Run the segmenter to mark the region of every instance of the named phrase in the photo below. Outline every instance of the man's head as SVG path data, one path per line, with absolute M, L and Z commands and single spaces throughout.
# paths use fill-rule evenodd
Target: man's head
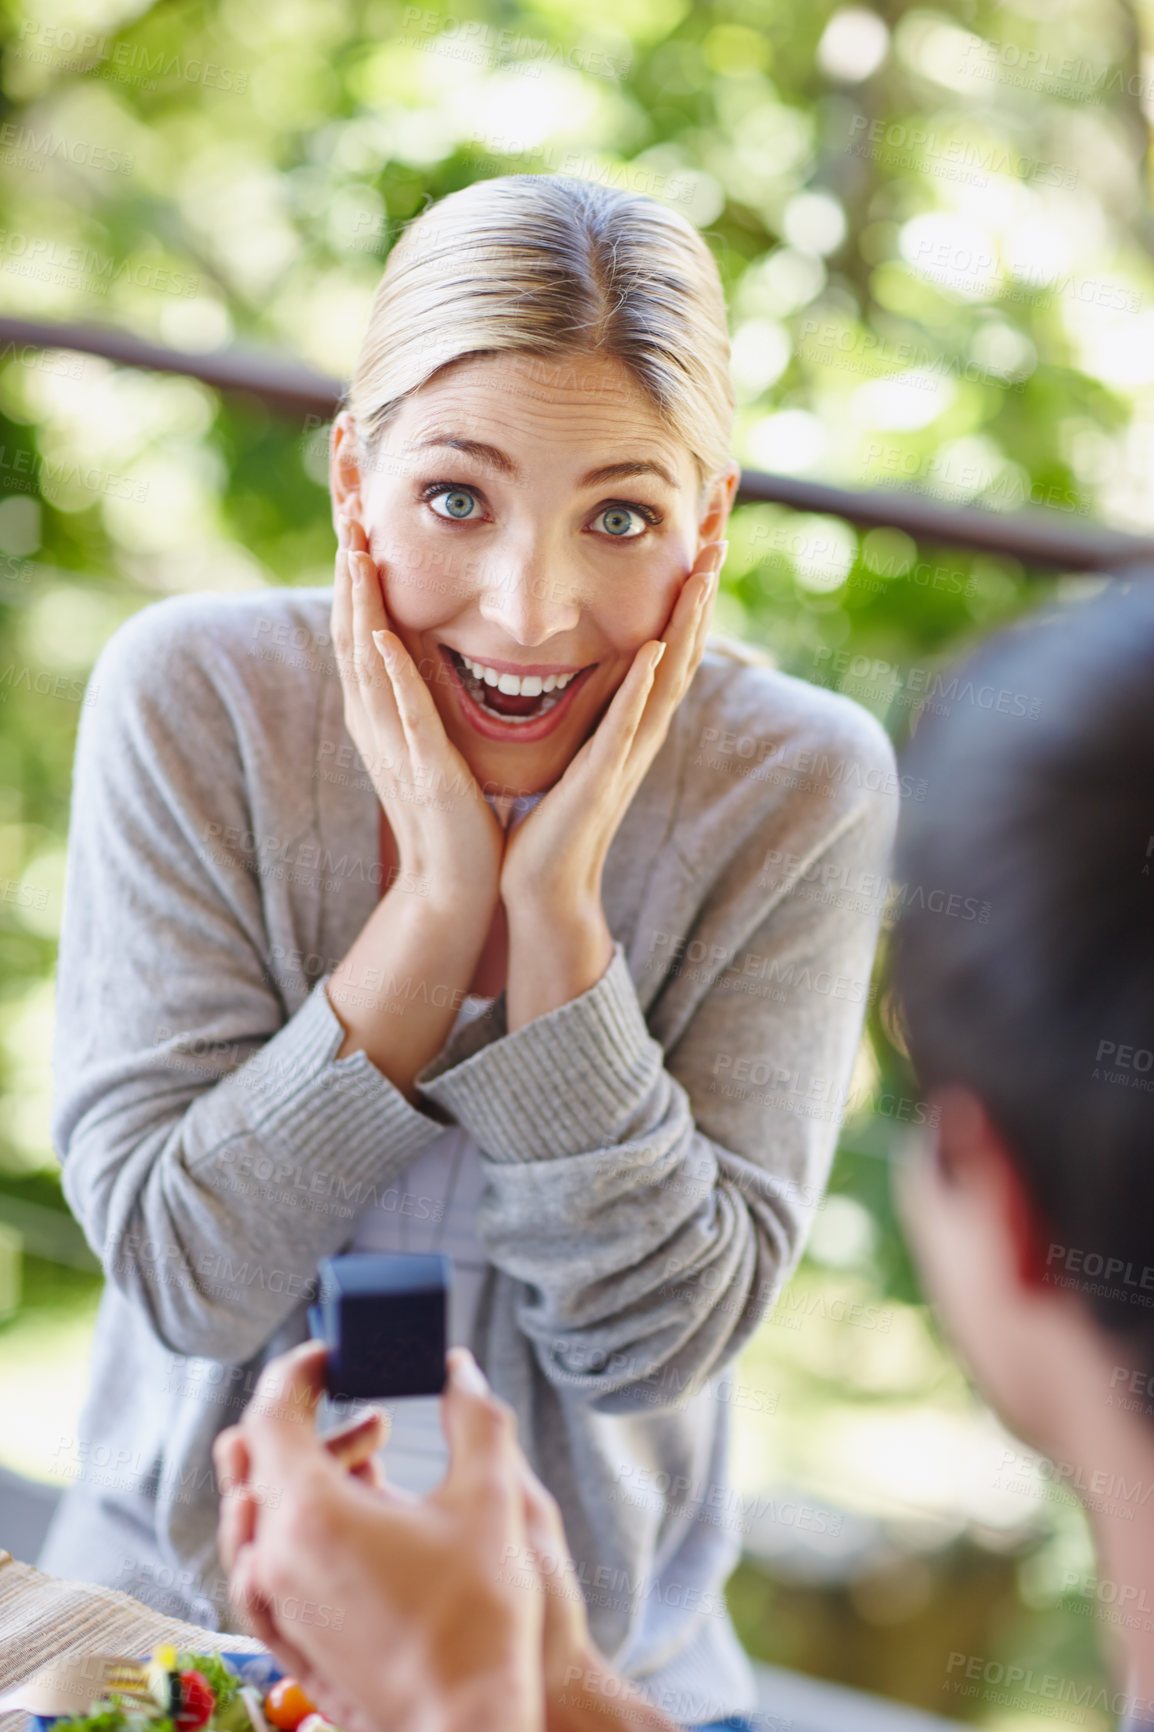
M 950 681 L 950 715 L 923 718 L 905 764 L 926 786 L 926 800 L 905 813 L 895 868 L 904 891 L 895 944 L 895 980 L 910 1054 L 922 1085 L 941 1110 L 934 1155 L 915 1163 L 904 1190 L 904 1213 L 929 1289 L 978 1380 L 1015 1430 L 1049 1450 L 1071 1436 L 1062 1388 L 1133 1389 L 1154 1373 L 1154 573 L 1148 572 L 1085 603 L 1069 605 L 997 636 Z

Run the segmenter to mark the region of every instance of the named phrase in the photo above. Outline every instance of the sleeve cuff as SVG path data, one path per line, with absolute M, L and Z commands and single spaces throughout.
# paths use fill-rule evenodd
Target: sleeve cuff
M 430 1115 L 419 1110 L 376 1068 L 363 1050 L 336 1061 L 345 1031 L 327 997 L 328 974 L 321 979 L 289 1022 L 238 1070 L 203 1099 L 198 1141 L 206 1151 L 247 1131 L 280 1135 L 288 1146 L 321 1157 L 348 1178 L 377 1171 L 385 1154 L 391 1164 L 410 1161 L 445 1130 Z
M 665 1057 L 659 1043 L 650 1036 L 620 942 L 615 941 L 613 960 L 591 989 L 510 1034 L 505 1031 L 505 994 L 454 1039 L 415 1079 L 417 1087 L 469 1129 L 488 1158 L 511 1163 L 570 1156 L 616 1145 L 661 1074 Z

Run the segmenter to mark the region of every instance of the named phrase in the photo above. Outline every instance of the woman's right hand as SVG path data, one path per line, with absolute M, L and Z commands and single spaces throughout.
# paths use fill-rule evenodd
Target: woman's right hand
M 390 629 L 382 580 L 360 522 L 347 514 L 339 522 L 331 630 L 344 696 L 344 719 L 383 807 L 398 848 L 399 865 L 407 883 L 420 883 L 434 903 L 459 908 L 462 900 L 496 906 L 505 835 L 466 761 L 448 738 L 429 689 L 400 638 Z

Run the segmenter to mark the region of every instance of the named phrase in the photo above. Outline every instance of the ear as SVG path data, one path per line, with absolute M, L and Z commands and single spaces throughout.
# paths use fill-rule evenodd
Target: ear
M 990 1225 L 1002 1236 L 1020 1285 L 1029 1293 L 1045 1288 L 1046 1248 L 1054 1239 L 1029 1190 L 1012 1149 L 981 1100 L 969 1090 L 957 1085 L 931 1093 L 930 1102 L 939 1112 L 936 1155 L 941 1181 L 988 1214 Z
M 330 488 L 333 507 L 334 530 L 339 515 L 350 514 L 363 522 L 363 504 L 361 496 L 361 475 L 356 424 L 350 412 L 344 409 L 336 418 L 332 427 L 330 445 Z
M 740 465 L 734 459 L 710 485 L 706 493 L 703 510 L 698 527 L 698 553 L 708 543 L 724 538 L 729 516 L 732 509 L 741 473 Z

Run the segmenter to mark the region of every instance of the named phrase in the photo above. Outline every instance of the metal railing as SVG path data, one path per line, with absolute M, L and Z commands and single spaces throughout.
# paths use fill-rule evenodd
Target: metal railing
M 738 503 L 772 503 L 809 513 L 834 516 L 862 526 L 897 528 L 920 542 L 958 547 L 1013 558 L 1029 571 L 1116 572 L 1154 562 L 1154 539 L 1120 532 L 1070 514 L 1044 509 L 1000 512 L 939 502 L 925 493 L 908 489 L 850 489 L 784 475 L 745 469 L 737 496 Z M 224 393 L 248 395 L 281 414 L 329 420 L 344 396 L 341 382 L 278 353 L 238 347 L 203 353 L 177 351 L 156 345 L 114 328 L 61 323 L 17 317 L 0 317 L 0 345 L 90 353 L 120 364 L 192 377 Z

